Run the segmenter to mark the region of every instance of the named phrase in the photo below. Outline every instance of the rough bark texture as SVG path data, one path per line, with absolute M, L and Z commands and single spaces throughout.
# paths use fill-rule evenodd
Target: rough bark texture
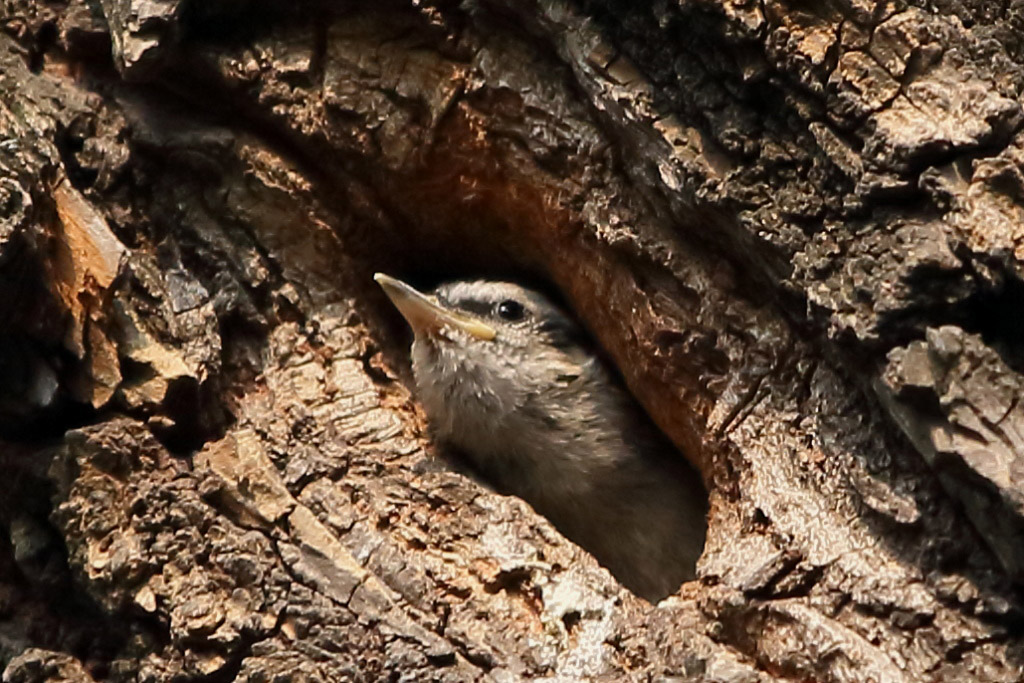
M 1024 5 L 968 0 L 815 3 L 729 0 L 530 2 L 189 2 L 185 0 L 4 0 L 0 16 L 0 665 L 4 680 L 583 680 L 1019 681 L 1024 663 L 1024 341 Z M 657 608 L 634 597 L 518 499 L 499 496 L 442 464 L 407 387 L 406 333 L 369 277 L 379 269 L 425 284 L 460 275 L 510 276 L 551 285 L 595 334 L 638 399 L 704 475 L 713 500 L 700 579 Z

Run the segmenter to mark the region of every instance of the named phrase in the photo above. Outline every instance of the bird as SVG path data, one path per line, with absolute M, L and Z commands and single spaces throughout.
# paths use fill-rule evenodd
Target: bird
M 411 359 L 416 396 L 425 411 L 431 436 L 468 458 L 469 465 L 501 493 L 521 497 L 568 538 L 595 557 L 628 590 L 653 604 L 676 592 L 684 582 L 694 579 L 706 532 L 707 494 L 700 477 L 639 407 L 581 326 L 542 293 L 513 282 L 482 280 L 447 281 L 428 294 L 381 272 L 373 277 L 412 329 Z

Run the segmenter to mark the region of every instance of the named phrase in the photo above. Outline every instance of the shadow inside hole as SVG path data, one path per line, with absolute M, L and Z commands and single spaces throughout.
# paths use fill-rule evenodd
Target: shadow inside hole
M 1024 372 L 1024 282 L 1018 279 L 1008 277 L 996 288 L 979 290 L 968 297 L 959 309 L 959 323 L 966 330 L 980 335 L 985 343 L 997 351 L 1006 363 L 1017 372 Z

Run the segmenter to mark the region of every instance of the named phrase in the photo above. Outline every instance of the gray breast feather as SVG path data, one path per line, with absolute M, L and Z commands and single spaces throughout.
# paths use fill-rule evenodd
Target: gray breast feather
M 654 601 L 675 591 L 684 580 L 692 579 L 704 539 L 706 496 L 696 473 L 684 465 L 680 457 L 595 358 L 581 364 L 561 353 L 540 361 L 543 372 L 529 373 L 530 361 L 514 355 L 502 358 L 468 356 L 459 348 L 427 348 L 419 339 L 413 351 L 418 393 L 437 436 L 462 451 L 500 491 L 520 496 L 551 521 L 569 538 L 588 550 L 628 588 Z

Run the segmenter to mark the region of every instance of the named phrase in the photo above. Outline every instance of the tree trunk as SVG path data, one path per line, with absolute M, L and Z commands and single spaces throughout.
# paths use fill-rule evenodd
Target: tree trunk
M 1017 4 L 955 0 L 809 3 L 741 0 L 360 3 L 7 0 L 0 14 L 0 660 L 4 680 L 592 680 L 835 681 L 1020 680 L 1024 672 L 1024 170 L 1024 9 Z M 712 501 L 699 579 L 656 607 L 635 597 L 519 499 L 501 496 L 445 465 L 409 392 L 408 333 L 370 277 L 378 269 L 426 285 L 457 276 L 507 277 L 551 287 L 595 335 L 639 401 L 705 478 Z

